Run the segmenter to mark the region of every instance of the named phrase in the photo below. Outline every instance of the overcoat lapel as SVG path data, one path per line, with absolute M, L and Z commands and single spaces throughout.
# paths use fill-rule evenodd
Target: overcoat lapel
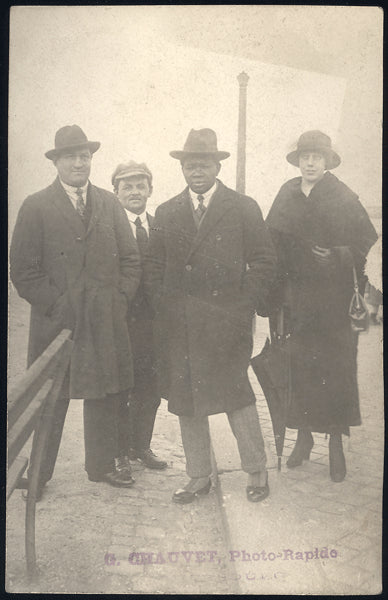
M 154 221 L 154 217 L 150 214 L 147 212 L 146 214 L 149 227 L 150 229 L 152 226 Z
M 103 202 L 99 194 L 97 189 L 91 184 L 89 184 L 88 189 L 88 198 L 91 204 L 91 215 L 86 232 L 86 236 L 88 236 L 95 226 L 98 220 L 100 213 L 102 209 Z
M 217 189 L 213 196 L 195 237 L 188 255 L 187 261 L 200 245 L 204 239 L 226 213 L 232 206 L 231 202 L 226 189 L 221 182 L 218 182 Z
M 85 233 L 85 228 L 82 221 L 61 184 L 58 177 L 53 184 L 53 202 L 62 215 L 79 237 L 84 237 Z
M 180 232 L 184 237 L 187 243 L 189 248 L 197 233 L 197 227 L 194 220 L 188 186 L 180 195 L 176 197 L 171 219 L 177 227 Z

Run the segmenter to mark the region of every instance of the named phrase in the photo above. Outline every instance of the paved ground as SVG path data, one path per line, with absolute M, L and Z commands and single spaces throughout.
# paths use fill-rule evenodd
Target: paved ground
M 351 429 L 351 438 L 344 444 L 349 474 L 342 484 L 334 484 L 329 480 L 327 440 L 321 435 L 316 435 L 312 460 L 297 469 L 277 471 L 271 423 L 261 390 L 252 375 L 269 458 L 271 495 L 265 502 L 255 505 L 247 502 L 245 496 L 246 476 L 241 472 L 235 443 L 224 415 L 210 418 L 215 455 L 220 475 L 209 495 L 186 506 L 171 504 L 171 493 L 185 482 L 184 459 L 176 416 L 168 414 L 164 401 L 158 414 L 153 445 L 155 451 L 170 462 L 167 471 L 156 473 L 134 464 L 136 484 L 132 490 L 115 489 L 107 485 L 88 482 L 83 467 L 82 402 L 71 401 L 54 478 L 50 483 L 37 511 L 37 554 L 41 573 L 37 584 L 26 581 L 23 544 L 24 506 L 19 491 L 15 491 L 8 505 L 7 528 L 7 592 L 83 593 L 284 594 L 298 593 L 355 594 L 378 593 L 381 589 L 381 496 L 384 434 L 380 327 L 373 327 L 360 341 L 359 376 L 363 426 Z M 24 369 L 28 313 L 26 305 L 12 295 L 10 319 L 10 379 L 17 377 Z M 294 432 L 287 431 L 285 458 L 294 444 Z M 259 348 L 265 334 L 261 322 L 257 337 Z
M 328 456 L 328 442 L 322 434 L 314 434 L 315 443 L 310 461 L 295 469 L 287 469 L 285 462 L 294 445 L 295 432 L 287 429 L 282 472 L 277 471 L 276 453 L 268 409 L 260 387 L 251 372 L 251 379 L 254 387 L 269 459 L 269 473 L 270 497 L 258 505 L 249 504 L 245 499 L 246 476 L 241 471 L 236 446 L 228 429 L 225 415 L 218 415 L 211 420 L 211 431 L 218 469 L 224 519 L 228 526 L 228 554 L 235 570 L 235 579 L 243 594 L 376 594 L 381 592 L 381 505 L 384 445 L 384 412 L 381 343 L 382 327 L 372 327 L 368 334 L 360 336 L 359 353 L 359 388 L 363 423 L 361 427 L 351 428 L 351 438 L 343 438 L 348 473 L 343 483 L 334 483 L 329 479 Z
M 62 442 L 54 476 L 41 502 L 37 505 L 36 544 L 40 573 L 39 582 L 30 584 L 25 577 L 24 542 L 24 503 L 17 489 L 8 503 L 7 520 L 7 592 L 72 593 L 216 593 L 225 594 L 234 590 L 229 562 L 219 559 L 225 547 L 223 528 L 216 492 L 213 488 L 207 496 L 185 507 L 171 503 L 172 492 L 186 483 L 185 465 L 177 418 L 167 412 L 164 400 L 158 413 L 154 437 L 154 450 L 169 463 L 168 470 L 159 473 L 145 469 L 138 463 L 134 463 L 135 488 L 126 490 L 88 481 L 83 466 L 84 453 L 83 442 L 82 401 L 72 400 L 65 424 Z M 12 293 L 10 312 L 10 345 L 9 378 L 11 382 L 22 373 L 25 365 L 28 313 L 28 306 Z

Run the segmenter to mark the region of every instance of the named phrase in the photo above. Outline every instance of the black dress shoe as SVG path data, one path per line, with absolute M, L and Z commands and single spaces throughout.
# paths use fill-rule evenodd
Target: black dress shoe
M 131 477 L 132 471 L 130 461 L 128 456 L 122 456 L 115 458 L 115 467 L 116 471 L 128 473 Z
M 193 492 L 188 489 L 182 488 L 184 489 L 179 489 L 174 493 L 172 498 L 174 503 L 187 504 L 193 502 L 197 495 L 205 495 L 209 493 L 211 486 L 211 482 L 210 477 L 205 486 Z M 186 487 L 190 487 L 193 481 L 192 479 Z
M 140 451 L 137 452 L 137 458 L 147 467 L 151 469 L 163 470 L 163 469 L 167 468 L 167 462 L 158 458 L 150 448 L 146 450 Z
M 131 448 L 129 450 L 128 457 L 130 461 L 136 461 L 137 459 L 137 451 L 135 449 Z
M 268 497 L 269 493 L 268 476 L 268 471 L 266 474 L 266 482 L 265 486 L 247 486 L 246 491 L 247 499 L 252 502 L 259 502 L 263 500 Z
M 129 473 L 125 471 L 120 471 L 116 469 L 111 472 L 98 475 L 88 475 L 89 480 L 95 482 L 105 482 L 115 487 L 132 487 L 135 481 Z
M 293 468 L 302 465 L 303 460 L 309 460 L 310 454 L 314 444 L 313 438 L 311 432 L 303 430 L 298 430 L 298 434 L 296 442 L 292 452 L 286 463 L 288 468 Z

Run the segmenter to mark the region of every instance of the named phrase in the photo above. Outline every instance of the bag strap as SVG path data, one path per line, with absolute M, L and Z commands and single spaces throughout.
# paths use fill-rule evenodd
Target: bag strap
M 359 291 L 357 273 L 354 265 L 353 267 L 353 277 L 354 293 L 354 297 L 355 307 L 357 310 L 360 309 L 361 303 L 361 295 Z
M 356 294 L 357 292 L 358 294 L 359 290 L 358 282 L 357 273 L 354 265 L 353 267 L 353 280 L 354 290 Z

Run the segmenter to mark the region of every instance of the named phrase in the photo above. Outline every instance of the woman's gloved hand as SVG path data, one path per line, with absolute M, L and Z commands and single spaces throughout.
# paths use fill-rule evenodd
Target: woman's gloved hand
M 332 253 L 331 249 L 319 247 L 320 246 L 315 246 L 312 248 L 312 252 L 315 260 L 317 264 L 323 267 L 326 267 L 330 265 L 332 261 Z

